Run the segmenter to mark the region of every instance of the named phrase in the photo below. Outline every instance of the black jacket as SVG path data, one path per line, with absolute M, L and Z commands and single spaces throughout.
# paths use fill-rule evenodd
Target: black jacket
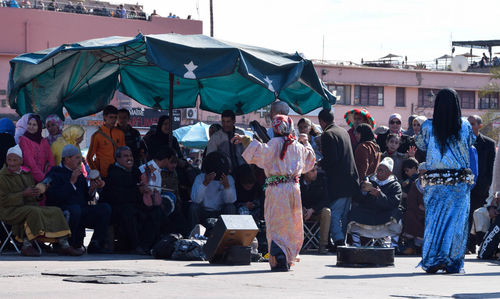
M 358 173 L 356 167 L 352 148 L 350 138 L 346 130 L 334 124 L 327 126 L 321 136 L 321 151 L 323 155 L 323 159 L 319 163 L 321 168 L 326 172 L 328 183 L 328 190 L 330 199 L 330 203 L 339 198 L 346 197 L 350 197 L 359 190 L 358 177 Z
M 328 206 L 329 201 L 328 184 L 326 176 L 322 173 L 318 171 L 317 179 L 309 184 L 305 183 L 303 176 L 300 180 L 300 186 L 302 205 L 305 208 L 313 208 L 315 212 L 320 212 L 323 208 Z
M 112 205 L 129 203 L 134 204 L 140 204 L 142 197 L 137 184 L 140 182 L 140 172 L 137 167 L 133 167 L 130 172 L 114 164 L 111 164 L 108 169 L 108 175 L 105 180 L 106 184 L 101 193 L 100 201 L 108 203 Z
M 478 175 L 477 179 L 476 184 L 472 191 L 472 194 L 477 194 L 486 198 L 488 196 L 490 187 L 492 183 L 493 174 L 493 170 L 496 152 L 496 148 L 494 140 L 482 134 L 479 134 L 476 139 L 474 146 L 476 147 L 478 155 Z
M 354 198 L 349 215 L 349 221 L 354 221 L 361 224 L 370 225 L 379 225 L 387 223 L 393 218 L 399 221 L 402 217 L 402 208 L 400 208 L 402 192 L 401 187 L 394 175 L 391 181 L 382 186 L 378 185 L 374 176 L 370 177 L 370 181 L 374 187 L 378 186 L 381 190 L 381 193 L 376 197 L 368 193 L 364 195 Z
M 73 172 L 64 166 L 53 166 L 46 176 L 52 179 L 46 193 L 47 199 L 46 204 L 49 206 L 57 206 L 64 210 L 64 208 L 70 205 L 77 205 L 84 206 L 88 205 L 88 201 L 90 200 L 89 191 L 86 179 L 83 175 L 79 176 L 74 186 L 74 188 L 70 181 Z
M 14 137 L 8 133 L 0 133 L 0 169 L 2 168 L 6 160 L 6 156 L 7 152 L 10 148 L 15 146 L 16 144 Z

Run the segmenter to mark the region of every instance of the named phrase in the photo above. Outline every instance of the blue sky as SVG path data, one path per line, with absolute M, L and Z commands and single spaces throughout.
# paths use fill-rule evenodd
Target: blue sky
M 247 44 L 266 47 L 286 52 L 302 52 L 309 59 L 322 59 L 324 38 L 324 60 L 350 60 L 358 63 L 362 60 L 375 60 L 389 53 L 393 53 L 408 57 L 408 62 L 431 61 L 444 54 L 451 54 L 451 40 L 500 39 L 500 32 L 498 28 L 498 2 L 491 0 L 461 1 L 441 0 L 386 0 L 382 1 L 356 0 L 347 1 L 341 0 L 265 0 L 242 1 L 238 0 L 214 0 L 214 30 L 216 38 Z M 140 0 L 149 14 L 154 8 L 161 16 L 167 16 L 170 11 L 184 18 L 189 15 L 204 22 L 204 34 L 209 34 L 209 0 Z M 455 54 L 462 54 L 469 49 L 457 48 Z M 481 55 L 483 50 L 474 50 L 474 54 Z M 500 52 L 500 46 L 495 51 Z

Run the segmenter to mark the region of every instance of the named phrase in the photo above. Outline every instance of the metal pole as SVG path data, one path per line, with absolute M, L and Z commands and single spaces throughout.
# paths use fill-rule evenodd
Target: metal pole
M 214 36 L 213 23 L 213 0 L 210 0 L 210 36 L 212 37 Z
M 170 73 L 169 74 L 169 128 L 170 126 L 169 133 L 169 145 L 172 149 L 173 135 L 173 98 L 174 78 L 174 74 Z

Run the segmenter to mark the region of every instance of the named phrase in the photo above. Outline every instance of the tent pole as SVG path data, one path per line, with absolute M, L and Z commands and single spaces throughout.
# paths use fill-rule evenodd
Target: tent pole
M 169 122 L 169 126 L 170 130 L 169 135 L 169 147 L 171 147 L 172 149 L 173 133 L 173 98 L 174 78 L 174 74 L 170 73 L 169 74 Z

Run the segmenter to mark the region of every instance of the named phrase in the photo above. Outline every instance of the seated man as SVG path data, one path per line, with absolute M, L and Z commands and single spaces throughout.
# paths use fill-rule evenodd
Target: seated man
M 175 190 L 165 188 L 163 184 L 162 175 L 162 169 L 175 169 L 177 161 L 174 151 L 167 146 L 160 146 L 154 154 L 153 159 L 139 167 L 141 175 L 141 183 L 145 186 L 142 198 L 143 205 L 140 222 L 149 229 L 141 231 L 143 241 L 142 242 L 143 249 L 149 250 L 160 238 L 162 224 L 175 209 L 176 201 Z
M 400 222 L 402 215 L 400 207 L 402 192 L 401 187 L 397 179 L 392 173 L 394 162 L 390 157 L 386 157 L 380 163 L 376 170 L 376 174 L 369 177 L 369 180 L 361 184 L 361 194 L 354 197 L 349 215 L 349 222 L 347 231 L 351 234 L 354 246 L 360 246 L 360 236 L 373 239 L 382 246 L 389 246 L 396 247 L 398 242 L 398 237 L 401 232 L 401 224 Z
M 162 217 L 161 230 L 162 235 L 173 233 L 179 233 L 186 237 L 189 233 L 189 225 L 184 213 L 183 212 L 183 206 L 186 204 L 181 197 L 180 192 L 180 180 L 178 174 L 178 170 L 182 171 L 182 166 L 186 167 L 187 165 L 186 161 L 181 160 L 179 164 L 181 164 L 179 168 L 177 168 L 179 160 L 176 151 L 170 147 L 166 146 L 161 152 L 163 152 L 163 156 L 167 158 L 165 165 L 161 171 L 161 185 L 164 191 L 170 190 L 165 194 L 169 193 L 175 195 L 175 206 L 173 212 Z M 189 198 L 185 201 L 189 202 Z
M 191 197 L 192 203 L 190 207 L 191 229 L 197 224 L 206 224 L 205 221 L 208 218 L 216 218 L 222 214 L 236 214 L 236 209 L 234 204 L 236 201 L 236 193 L 234 180 L 232 176 L 228 174 L 230 166 L 227 158 L 225 154 L 219 151 L 215 151 L 208 154 L 203 161 L 202 168 L 202 173 L 196 177 L 192 187 Z
M 62 162 L 60 166 L 52 167 L 46 177 L 52 179 L 47 192 L 47 200 L 46 204 L 49 206 L 56 206 L 69 213 L 69 225 L 72 235 L 69 243 L 76 248 L 82 248 L 85 235 L 85 228 L 90 228 L 94 229 L 92 239 L 87 249 L 87 253 L 107 253 L 110 251 L 104 248 L 107 238 L 107 231 L 110 220 L 111 208 L 108 203 L 99 203 L 95 205 L 89 205 L 89 201 L 92 201 L 91 194 L 95 194 L 95 190 L 104 186 L 104 182 L 100 178 L 91 181 L 89 187 L 86 179 L 82 174 L 81 168 L 82 158 L 80 150 L 73 145 L 69 144 L 63 148 L 62 155 Z
M 235 174 L 236 184 L 236 191 L 237 197 L 236 206 L 240 215 L 252 215 L 256 221 L 263 220 L 264 192 L 261 185 L 257 184 L 257 180 L 251 166 L 247 164 L 245 164 L 238 167 Z
M 499 213 L 500 199 L 500 194 L 497 192 L 496 194 L 489 196 L 484 206 L 475 210 L 473 215 L 474 222 L 470 232 L 475 234 L 480 246 L 478 254 L 478 258 L 483 259 L 493 259 L 498 257 L 500 238 L 500 217 L 498 217 Z
M 140 241 L 140 235 L 141 227 L 145 223 L 138 223 L 142 205 L 143 207 L 141 190 L 144 191 L 145 186 L 140 184 L 140 178 L 141 174 L 138 169 L 134 164 L 133 154 L 129 147 L 124 146 L 117 149 L 115 155 L 116 162 L 108 167 L 108 176 L 105 180 L 106 184 L 103 190 L 100 201 L 108 203 L 112 207 L 111 220 L 111 224 L 115 227 L 114 235 L 118 242 L 120 251 L 131 251 L 135 253 L 142 254 L 146 252 Z M 149 227 L 145 228 L 147 232 L 152 230 Z
M 39 237 L 45 241 L 56 242 L 59 244 L 58 250 L 59 254 L 64 255 L 79 256 L 85 252 L 80 249 L 75 249 L 69 245 L 68 238 L 71 233 L 62 212 L 59 208 L 55 207 L 38 206 L 38 201 L 46 186 L 39 184 L 35 187 L 34 180 L 28 168 L 22 167 L 23 161 L 22 151 L 18 145 L 8 150 L 6 157 L 6 164 L 0 171 L 0 218 L 8 224 L 12 225 L 12 230 L 16 240 L 23 242 L 21 254 L 27 256 L 40 256 L 38 250 L 34 249 L 31 242 Z
M 329 199 L 328 195 L 327 180 L 324 173 L 319 173 L 316 166 L 312 170 L 302 175 L 300 181 L 300 186 L 302 205 L 303 209 L 304 221 L 320 221 L 320 235 L 319 254 L 326 254 L 327 250 L 329 235 L 329 229 L 331 221 L 331 212 L 328 206 Z

